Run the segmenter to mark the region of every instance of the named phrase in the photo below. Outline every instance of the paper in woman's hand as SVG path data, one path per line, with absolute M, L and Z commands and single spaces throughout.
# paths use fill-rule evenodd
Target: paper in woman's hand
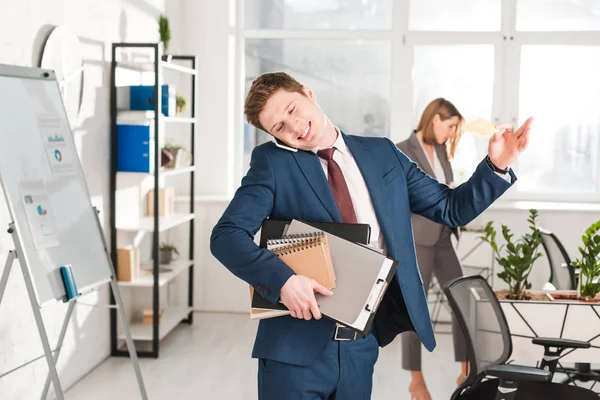
M 464 131 L 469 132 L 480 138 L 485 138 L 490 136 L 495 133 L 498 129 L 490 122 L 482 118 L 478 118 L 466 124 L 463 128 Z

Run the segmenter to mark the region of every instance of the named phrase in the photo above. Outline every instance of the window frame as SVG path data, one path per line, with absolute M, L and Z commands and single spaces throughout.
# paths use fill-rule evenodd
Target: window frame
M 236 140 L 235 151 L 237 163 L 234 174 L 241 178 L 249 167 L 244 165 L 243 106 L 245 71 L 245 39 L 289 39 L 348 40 L 373 39 L 390 41 L 392 63 L 390 79 L 391 83 L 390 120 L 390 139 L 395 142 L 405 139 L 415 126 L 413 111 L 413 87 L 411 75 L 415 45 L 434 45 L 485 44 L 494 46 L 494 74 L 492 107 L 493 123 L 509 122 L 516 126 L 523 117 L 518 115 L 519 105 L 520 54 L 523 45 L 577 45 L 600 46 L 600 30 L 576 32 L 571 31 L 541 32 L 516 30 L 517 0 L 501 0 L 500 31 L 408 31 L 410 0 L 394 0 L 392 7 L 392 29 L 358 29 L 354 30 L 330 29 L 244 29 L 246 0 L 229 0 L 235 3 L 235 68 L 237 83 L 235 91 L 235 114 Z M 600 166 L 599 162 L 597 174 L 596 191 L 590 194 L 544 193 L 509 190 L 503 197 L 503 202 L 529 201 L 558 202 L 600 202 Z M 527 151 L 535 151 L 534 147 L 528 147 Z

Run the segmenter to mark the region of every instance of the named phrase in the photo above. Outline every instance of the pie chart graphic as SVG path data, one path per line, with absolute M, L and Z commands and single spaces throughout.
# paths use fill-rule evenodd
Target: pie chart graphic
M 55 149 L 54 152 L 54 156 L 56 160 L 60 162 L 61 160 L 62 162 L 62 156 L 61 152 L 57 149 Z

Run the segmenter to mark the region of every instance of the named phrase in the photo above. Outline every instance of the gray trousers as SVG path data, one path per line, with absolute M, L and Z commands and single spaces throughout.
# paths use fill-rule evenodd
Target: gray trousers
M 442 287 L 449 281 L 463 275 L 461 266 L 451 241 L 450 235 L 444 232 L 436 245 L 432 247 L 416 245 L 416 252 L 419 269 L 422 276 L 424 288 L 427 294 L 433 273 Z M 409 332 L 405 332 L 401 335 L 402 343 L 402 365 L 403 369 L 413 371 L 421 371 L 421 351 L 422 345 L 418 337 L 415 332 Z M 458 324 L 454 318 L 452 324 L 452 330 L 454 345 L 455 360 L 461 362 L 467 360 L 466 349 L 466 342 Z

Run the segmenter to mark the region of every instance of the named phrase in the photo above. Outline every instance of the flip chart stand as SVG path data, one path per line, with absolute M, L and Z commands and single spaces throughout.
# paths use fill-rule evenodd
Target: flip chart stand
M 69 303 L 56 348 L 53 355 L 40 310 L 36 297 L 32 280 L 24 258 L 19 256 L 23 252 L 21 242 L 14 223 L 10 223 L 8 231 L 13 239 L 15 250 L 9 251 L 4 270 L 0 282 L 0 304 L 3 296 L 14 260 L 18 259 L 20 264 L 28 294 L 42 344 L 49 371 L 41 398 L 42 400 L 46 399 L 51 381 L 54 387 L 57 400 L 64 400 L 64 396 L 56 367 L 70 318 L 77 302 L 78 296 L 67 300 L 67 295 L 63 300 Z M 122 323 L 130 356 L 136 376 L 142 400 L 147 400 L 148 398 L 138 362 L 137 353 L 133 342 L 118 285 L 116 281 L 114 269 L 111 262 L 112 275 L 110 281 L 111 288 Z M 101 229 L 97 214 L 98 229 Z

